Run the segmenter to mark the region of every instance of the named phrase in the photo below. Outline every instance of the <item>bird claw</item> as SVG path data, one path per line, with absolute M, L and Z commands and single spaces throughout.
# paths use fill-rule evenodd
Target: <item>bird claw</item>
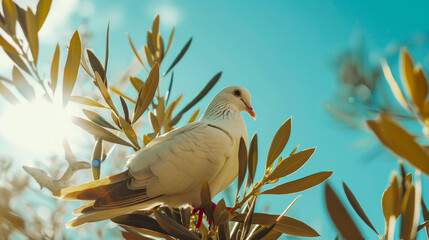
M 207 217 L 207 214 L 203 206 L 201 204 L 201 206 L 192 210 L 192 214 L 194 214 L 198 213 L 198 218 L 196 226 L 197 230 L 198 229 L 201 227 L 204 215 L 204 213 Z M 211 204 L 212 210 L 214 212 L 216 208 L 217 204 L 216 205 L 213 201 Z M 208 222 L 210 226 L 213 225 L 213 221 L 212 220 L 207 218 Z M 228 211 L 232 213 L 233 212 L 231 212 L 233 208 L 231 207 L 226 207 Z

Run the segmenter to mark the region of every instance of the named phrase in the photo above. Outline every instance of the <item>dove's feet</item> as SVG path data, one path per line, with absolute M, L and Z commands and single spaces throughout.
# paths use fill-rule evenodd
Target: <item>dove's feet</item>
M 207 217 L 207 215 L 205 210 L 203 206 L 201 205 L 200 207 L 196 208 L 193 209 L 192 214 L 194 214 L 198 213 L 198 218 L 196 227 L 198 230 L 201 226 L 203 218 L 203 214 L 206 214 Z M 211 203 L 212 211 L 213 212 L 214 212 L 216 208 L 217 205 L 213 202 Z M 210 225 L 214 224 L 212 223 L 214 222 L 210 219 L 208 219 L 209 226 Z M 228 211 L 230 211 L 231 213 L 232 207 L 227 207 Z

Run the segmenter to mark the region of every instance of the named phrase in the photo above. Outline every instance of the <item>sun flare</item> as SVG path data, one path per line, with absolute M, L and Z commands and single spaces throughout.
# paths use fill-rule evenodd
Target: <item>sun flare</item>
M 54 103 L 39 99 L 29 103 L 23 103 L 16 105 L 9 106 L 0 117 L 0 134 L 4 139 L 6 141 L 20 146 L 39 154 L 52 154 L 59 153 L 61 149 L 63 138 L 72 136 L 74 127 L 70 120 L 70 115 L 64 110 L 60 104 Z

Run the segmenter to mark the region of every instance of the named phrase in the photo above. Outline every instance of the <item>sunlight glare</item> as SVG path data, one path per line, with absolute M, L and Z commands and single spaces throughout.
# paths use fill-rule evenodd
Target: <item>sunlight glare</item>
M 72 137 L 76 131 L 74 131 L 75 126 L 71 123 L 69 114 L 62 108 L 61 104 L 47 102 L 47 101 L 38 99 L 30 103 L 23 103 L 16 105 L 10 106 L 5 110 L 0 118 L 0 135 L 7 141 L 13 144 L 16 144 L 35 153 L 43 155 L 54 154 L 60 154 L 62 151 L 62 143 L 64 137 Z

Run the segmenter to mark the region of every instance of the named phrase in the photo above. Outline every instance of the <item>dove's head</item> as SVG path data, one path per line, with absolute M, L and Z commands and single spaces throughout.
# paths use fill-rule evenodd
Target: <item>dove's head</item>
M 250 94 L 248 90 L 242 87 L 238 86 L 232 86 L 224 89 L 220 92 L 218 93 L 217 97 L 228 102 L 233 105 L 237 107 L 237 109 L 241 112 L 245 111 L 248 112 L 251 117 L 254 118 L 256 117 L 255 113 L 251 105 L 251 98 Z

